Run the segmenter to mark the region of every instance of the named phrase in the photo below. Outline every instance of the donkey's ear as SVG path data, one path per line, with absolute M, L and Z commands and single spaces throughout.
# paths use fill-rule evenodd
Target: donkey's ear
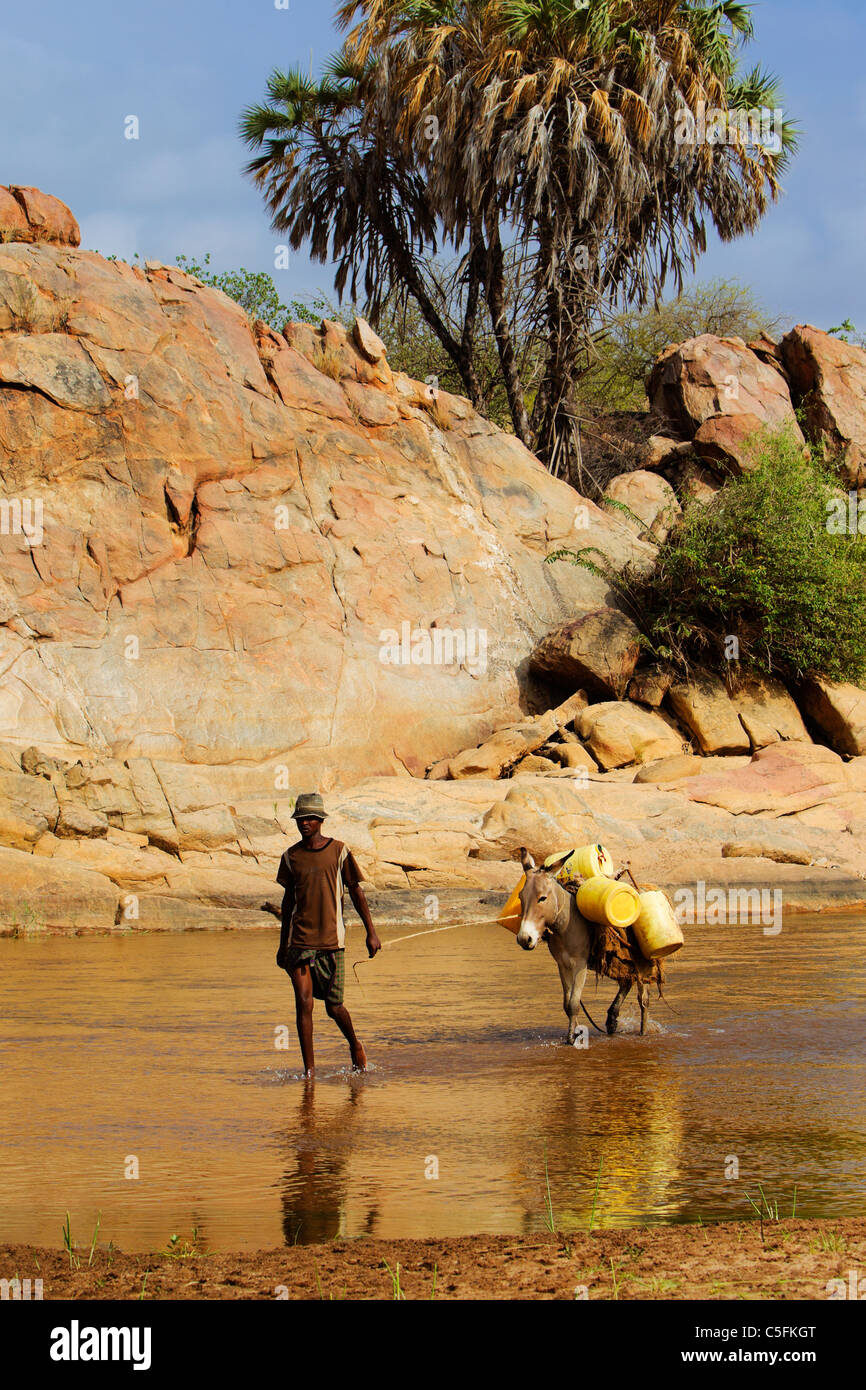
M 527 874 L 535 869 L 536 865 L 534 860 L 525 847 L 521 847 L 519 851 L 519 855 L 523 871 Z

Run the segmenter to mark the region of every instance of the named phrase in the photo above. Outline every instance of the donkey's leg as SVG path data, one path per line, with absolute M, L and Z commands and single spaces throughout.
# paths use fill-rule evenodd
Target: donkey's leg
M 560 978 L 563 994 L 563 1010 L 570 1019 L 569 1007 L 573 981 L 573 966 L 558 956 L 555 956 Z M 552 942 L 547 942 L 553 955 Z
M 648 1015 L 649 1001 L 649 984 L 645 981 L 639 981 L 638 986 L 638 1000 L 640 1008 L 641 1021 L 640 1026 L 640 1033 L 642 1036 L 645 1034 Z
M 623 1002 L 631 990 L 633 982 L 631 979 L 623 979 L 620 983 L 618 991 L 608 1010 L 606 1018 L 606 1027 L 608 1035 L 613 1036 L 617 1031 L 620 1008 Z
M 574 972 L 570 993 L 565 1001 L 565 1010 L 569 1020 L 568 1024 L 567 1041 L 569 1045 L 573 1044 L 577 1030 L 579 1026 L 578 1020 L 580 1007 L 580 1002 L 588 969 L 584 966 Z

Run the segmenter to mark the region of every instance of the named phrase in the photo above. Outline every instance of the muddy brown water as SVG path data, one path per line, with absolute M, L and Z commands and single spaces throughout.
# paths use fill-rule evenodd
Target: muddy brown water
M 630 1000 L 614 1040 L 591 1032 L 587 1048 L 566 1048 L 557 972 L 545 948 L 525 955 L 501 927 L 471 926 L 398 944 L 347 974 L 347 1000 L 373 1065 L 366 1077 L 349 1073 L 344 1042 L 316 1003 L 317 1080 L 313 1088 L 301 1082 L 290 984 L 274 963 L 276 933 L 236 933 L 1 940 L 0 1241 L 58 1246 L 67 1210 L 74 1238 L 86 1251 L 99 1218 L 98 1240 L 131 1251 L 155 1250 L 194 1231 L 211 1250 L 248 1250 L 370 1234 L 383 1238 L 538 1232 L 547 1228 L 546 1160 L 553 1219 L 561 1230 L 749 1217 L 759 1184 L 781 1213 L 801 1216 L 859 1215 L 866 1181 L 863 914 L 788 917 L 776 938 L 751 925 L 689 928 L 686 950 L 670 964 L 666 1004 L 653 1000 L 649 1033 L 641 1039 Z M 600 1025 L 614 988 L 590 982 L 584 1000 Z M 351 930 L 347 964 L 364 955 L 358 927 Z

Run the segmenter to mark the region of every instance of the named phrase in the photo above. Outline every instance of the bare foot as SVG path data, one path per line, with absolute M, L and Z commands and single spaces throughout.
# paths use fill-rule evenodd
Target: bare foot
M 358 1071 L 366 1071 L 367 1067 L 367 1056 L 363 1045 L 359 1040 L 355 1047 L 351 1049 L 353 1068 Z

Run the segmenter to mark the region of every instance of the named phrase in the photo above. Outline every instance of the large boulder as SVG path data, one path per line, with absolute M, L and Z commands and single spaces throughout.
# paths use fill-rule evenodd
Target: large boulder
M 618 699 L 625 692 L 639 655 L 639 632 L 634 623 L 623 613 L 609 608 L 596 608 L 554 628 L 534 649 L 529 658 L 530 670 L 537 676 L 563 684 L 578 685 L 592 695 L 612 695 Z
M 809 736 L 795 701 L 780 681 L 767 677 L 747 677 L 732 698 L 741 722 L 754 748 L 761 748 L 781 740 L 809 742 Z
M 751 747 L 750 739 L 739 718 L 736 706 L 729 696 L 724 683 L 718 678 L 707 673 L 696 673 L 689 681 L 680 680 L 673 683 L 668 694 L 668 699 L 675 714 L 694 736 L 702 752 L 706 754 L 736 754 L 748 752 Z
M 65 246 L 77 247 L 80 243 L 80 230 L 77 222 L 67 205 L 57 198 L 31 186 L 0 187 L 0 242 L 45 242 Z
M 599 837 L 596 822 L 584 803 L 582 795 L 574 791 L 569 779 L 528 778 L 511 782 L 506 797 L 492 806 L 483 819 L 481 827 L 481 840 L 475 855 L 482 860 L 513 858 L 521 846 L 526 846 L 538 862 L 557 850 L 593 842 Z
M 629 699 L 656 709 L 660 707 L 673 681 L 673 673 L 660 667 L 653 666 L 637 672 L 629 683 L 628 692 Z
M 647 763 L 682 752 L 682 738 L 662 717 L 628 702 L 609 701 L 588 707 L 579 717 L 578 730 L 596 761 L 605 769 L 621 767 L 635 763 Z
M 866 690 L 849 683 L 839 683 L 820 678 L 806 681 L 800 696 L 803 708 L 827 736 L 832 746 L 838 753 L 855 756 L 866 755 Z
M 549 713 L 540 718 L 528 720 L 520 724 L 502 729 L 478 747 L 463 752 L 448 760 L 448 775 L 453 779 L 472 777 L 498 778 L 508 768 L 543 745 L 559 726 L 553 712 Z
M 740 337 L 721 338 L 711 334 L 704 334 L 665 349 L 657 359 L 648 378 L 647 391 L 652 407 L 690 437 L 711 417 L 721 415 L 747 415 L 774 430 L 786 425 L 802 440 L 786 382 L 781 375 L 752 352 Z
M 681 512 L 674 490 L 664 478 L 645 469 L 638 469 L 614 477 L 605 490 L 606 497 L 627 507 L 637 520 L 617 508 L 615 514 L 638 535 L 648 532 L 652 539 L 660 543 L 664 541 Z
M 797 325 L 781 340 L 780 353 L 791 382 L 794 395 L 802 400 L 809 433 L 825 445 L 830 453 L 841 453 L 848 481 L 853 488 L 866 485 L 866 351 L 809 325 Z
M 740 475 L 753 470 L 758 466 L 758 456 L 762 437 L 766 430 L 765 423 L 754 413 L 738 414 L 720 414 L 711 416 L 702 423 L 694 436 L 693 447 L 699 457 L 724 472 Z

